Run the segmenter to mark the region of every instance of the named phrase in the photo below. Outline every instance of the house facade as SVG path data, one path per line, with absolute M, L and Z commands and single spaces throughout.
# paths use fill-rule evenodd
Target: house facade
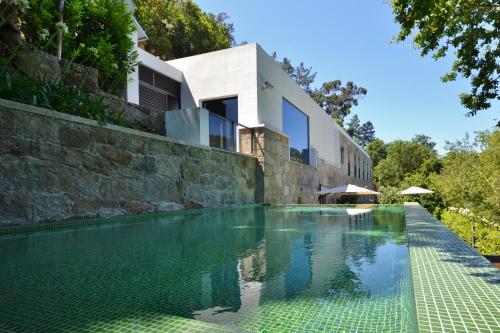
M 261 163 L 264 175 L 264 203 L 317 203 L 318 197 L 316 193 L 321 187 L 332 187 L 348 183 L 372 187 L 372 163 L 368 154 L 305 93 L 258 44 L 253 43 L 227 49 L 165 62 L 140 48 L 137 49 L 140 63 L 130 78 L 127 89 L 127 101 L 165 112 L 166 136 L 193 144 L 207 146 L 257 156 Z

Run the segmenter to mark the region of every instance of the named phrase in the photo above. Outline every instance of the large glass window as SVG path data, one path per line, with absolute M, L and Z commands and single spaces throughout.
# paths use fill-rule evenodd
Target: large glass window
M 203 101 L 201 106 L 210 112 L 209 117 L 209 140 L 210 146 L 223 149 L 234 151 L 236 150 L 236 133 L 238 118 L 238 101 L 237 97 L 233 97 L 229 98 Z
M 309 117 L 285 99 L 282 100 L 283 122 L 283 132 L 288 135 L 289 139 L 290 153 L 290 160 L 306 164 L 309 164 Z

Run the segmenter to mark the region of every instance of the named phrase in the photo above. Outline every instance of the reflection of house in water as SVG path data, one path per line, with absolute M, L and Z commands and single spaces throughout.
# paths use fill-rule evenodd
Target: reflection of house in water
M 307 233 L 300 237 L 291 241 L 291 256 L 290 269 L 286 272 L 284 277 L 285 293 L 286 297 L 289 298 L 294 296 L 305 289 L 309 288 L 311 281 L 312 274 L 311 269 L 312 262 L 311 257 L 311 244 L 312 246 L 311 234 Z
M 213 280 L 212 277 L 217 276 L 221 277 L 221 272 L 216 272 L 208 273 L 203 277 L 206 281 L 202 289 L 202 299 L 206 299 L 204 310 L 194 312 L 194 318 L 205 321 L 219 323 L 232 322 L 244 314 L 255 309 L 259 306 L 261 299 L 261 292 L 263 288 L 263 280 L 267 272 L 266 253 L 266 246 L 265 241 L 261 241 L 256 247 L 254 251 L 227 266 L 227 270 L 223 273 L 224 279 Z M 227 283 L 219 283 L 227 278 Z M 213 297 L 223 296 L 218 300 Z

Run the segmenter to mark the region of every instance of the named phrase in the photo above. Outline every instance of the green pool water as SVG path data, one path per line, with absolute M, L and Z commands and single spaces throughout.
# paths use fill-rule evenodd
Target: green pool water
M 81 224 L 50 230 L 6 234 L 0 237 L 0 331 L 25 332 L 356 332 L 417 332 L 403 208 L 378 207 L 368 212 L 337 207 L 315 206 L 279 207 L 246 207 L 230 209 L 213 209 L 190 212 L 113 220 L 105 223 Z

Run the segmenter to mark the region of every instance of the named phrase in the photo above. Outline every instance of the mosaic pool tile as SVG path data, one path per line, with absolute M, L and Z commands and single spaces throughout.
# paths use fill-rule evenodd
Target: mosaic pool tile
M 259 207 L 213 210 L 112 220 L 48 229 L 6 233 L 0 237 L 0 331 L 25 332 L 318 332 L 415 332 L 416 319 L 413 299 L 403 207 L 381 208 L 351 217 L 343 207 L 313 207 Z
M 491 264 L 422 207 L 417 204 L 405 204 L 405 211 L 411 262 L 411 267 L 419 329 L 421 333 L 432 332 L 500 332 L 500 270 L 494 268 Z

